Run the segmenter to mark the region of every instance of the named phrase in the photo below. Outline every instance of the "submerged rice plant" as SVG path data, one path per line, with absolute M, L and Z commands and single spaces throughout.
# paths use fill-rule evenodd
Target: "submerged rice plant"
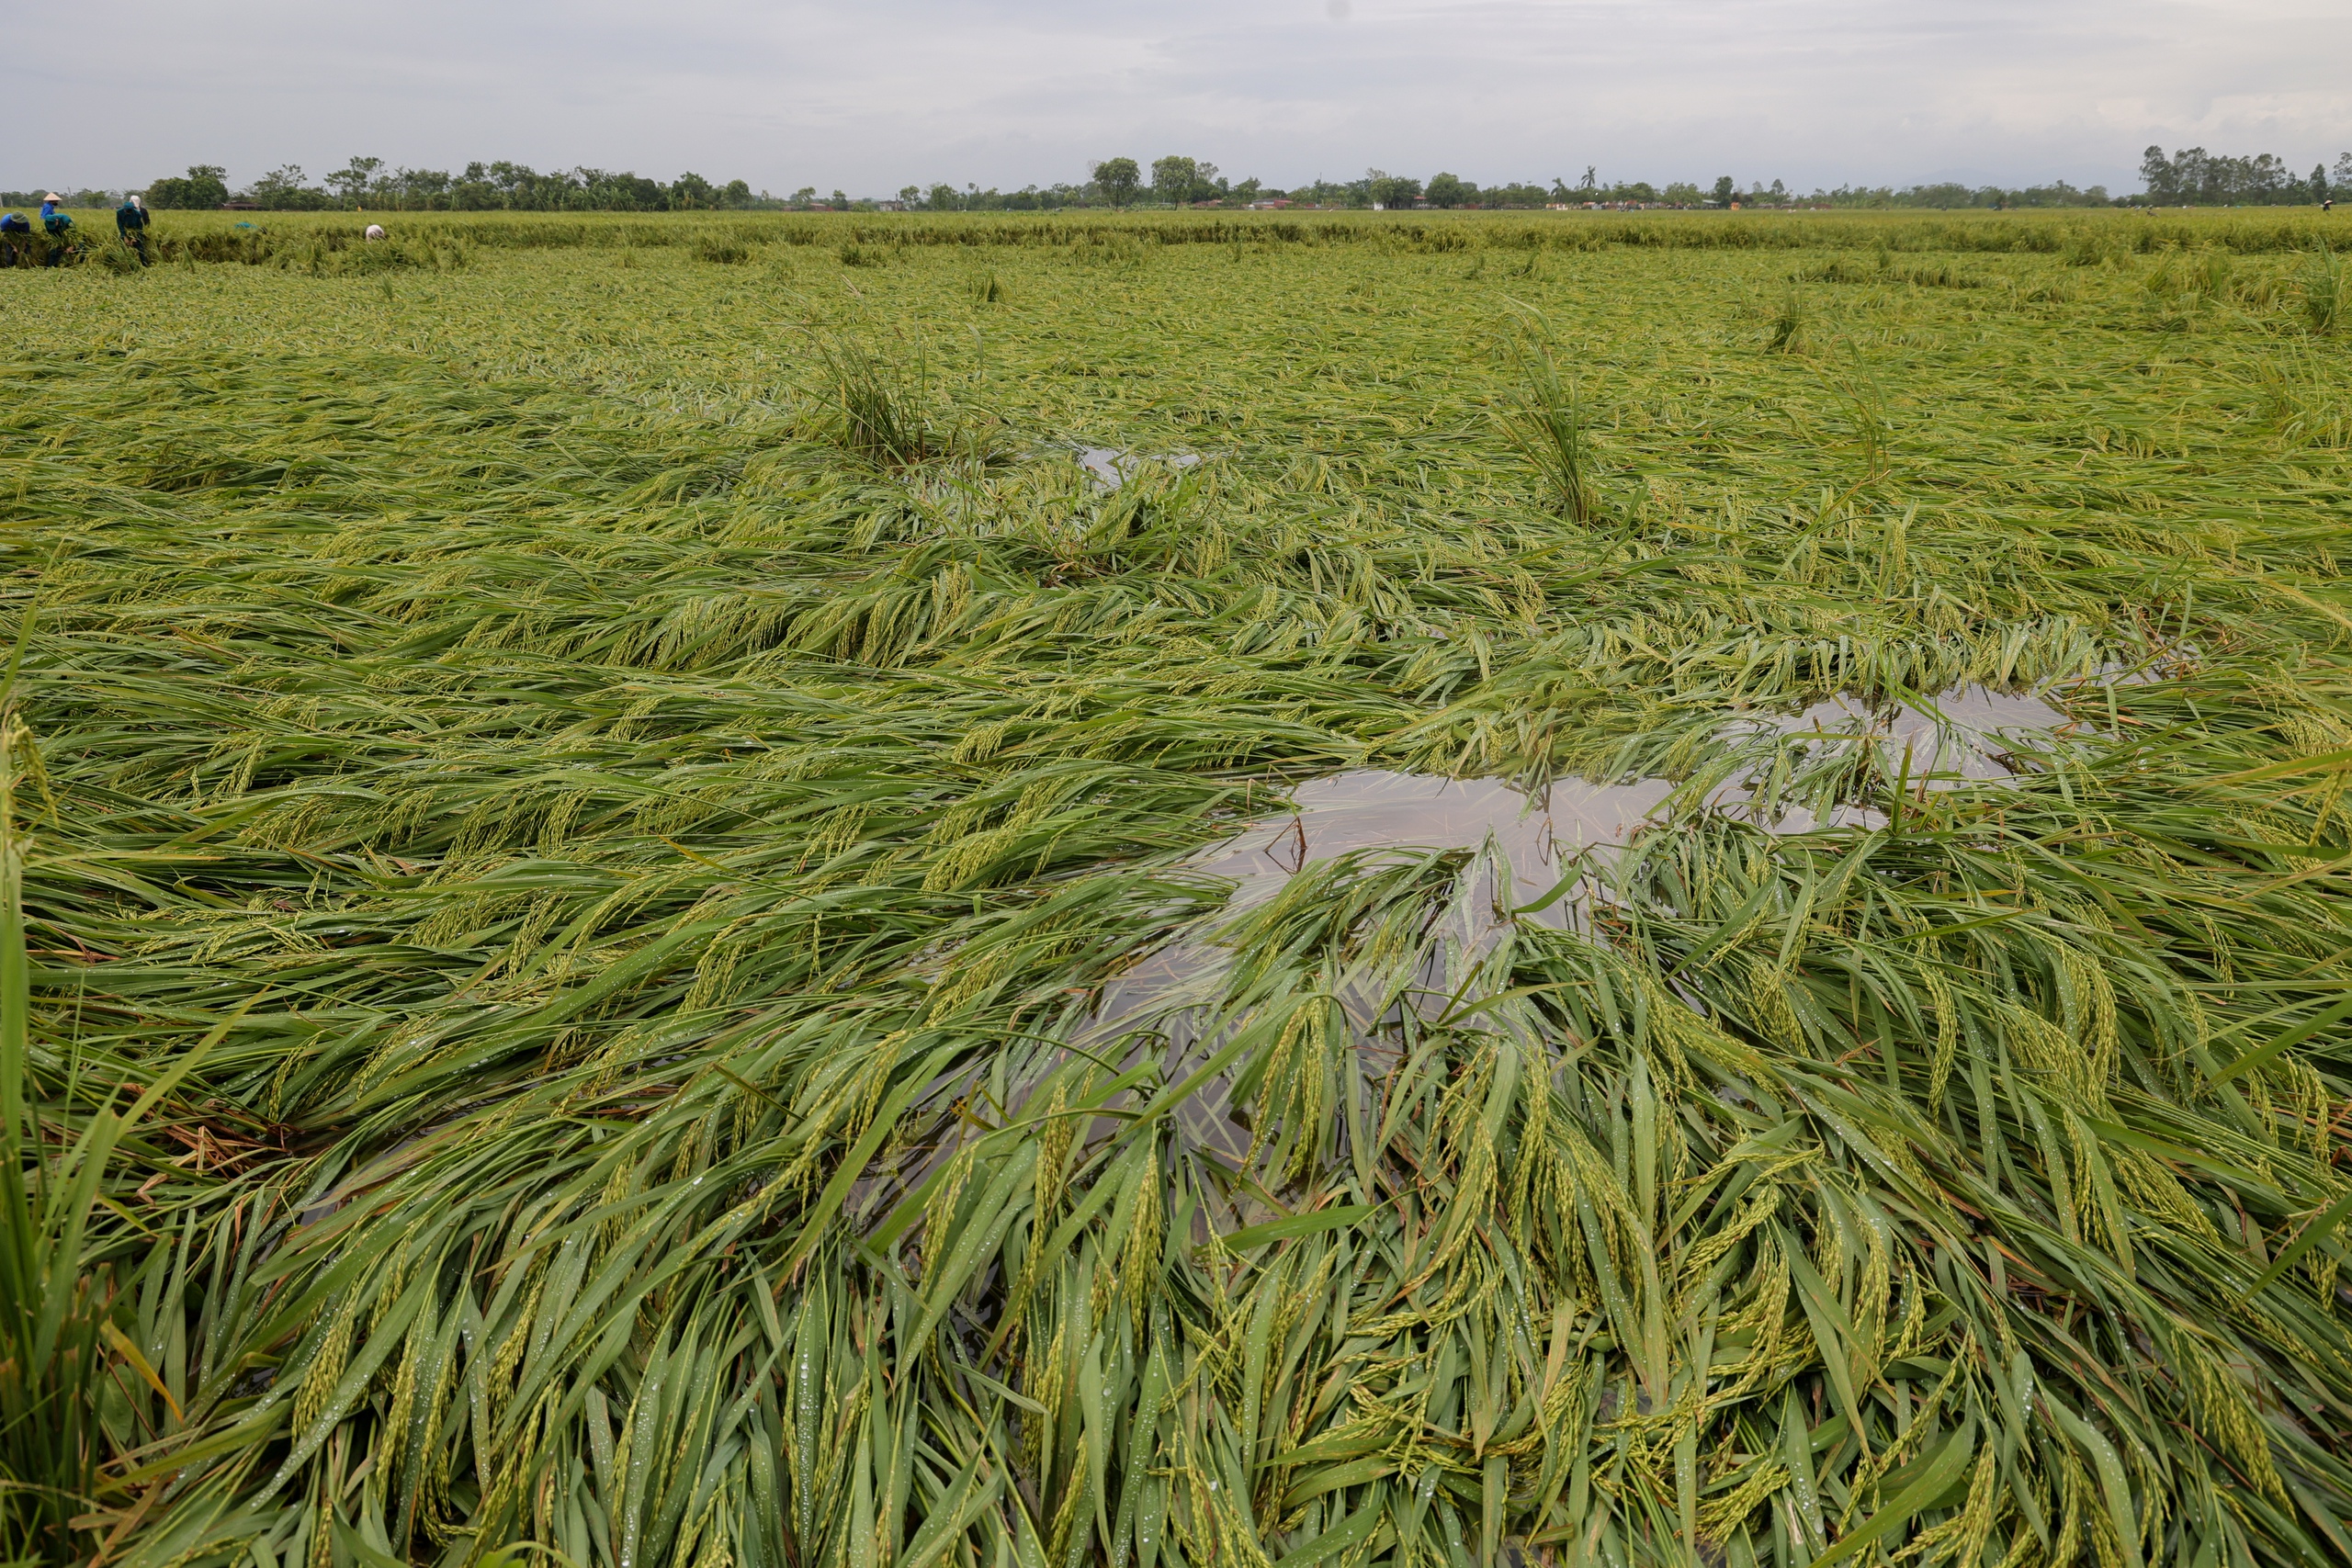
M 564 1561 L 582 1568 L 1167 1568 L 1215 1564 L 2259 1564 L 2341 1561 L 2352 1499 L 2346 1140 L 2352 1133 L 2352 729 L 2337 355 L 2291 291 L 2152 324 L 2142 235 L 2190 233 L 2288 273 L 2293 220 L 1588 221 L 1584 214 L 1280 227 L 1227 216 L 967 223 L 780 220 L 783 243 L 891 247 L 892 266 L 813 273 L 694 265 L 695 223 L 464 219 L 469 265 L 373 276 L 257 264 L 0 276 L 8 713 L 0 810 L 0 1556 L 155 1568 L 363 1568 Z M 1858 289 L 1839 301 L 1850 372 L 1757 349 L 1755 302 L 1804 247 L 1958 267 L 2000 287 Z M 1490 352 L 1512 314 L 1553 326 L 1607 399 L 1584 400 L 1542 335 Z M 2042 716 L 1953 744 L 1978 708 Z M 1091 476 L 1072 451 L 1152 455 Z

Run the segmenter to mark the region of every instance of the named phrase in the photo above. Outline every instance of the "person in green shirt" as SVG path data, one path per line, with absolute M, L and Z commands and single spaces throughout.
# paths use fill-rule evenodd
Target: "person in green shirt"
M 124 243 L 139 256 L 142 264 L 150 260 L 146 248 L 145 231 L 151 220 L 151 216 L 145 209 L 142 197 L 133 193 L 117 209 L 115 215 L 119 234 Z

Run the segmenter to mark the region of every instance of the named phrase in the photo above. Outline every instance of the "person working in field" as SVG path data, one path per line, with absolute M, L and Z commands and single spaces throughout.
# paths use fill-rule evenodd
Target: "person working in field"
M 128 197 L 115 213 L 119 234 L 124 243 L 144 262 L 150 260 L 146 250 L 145 231 L 151 220 L 141 196 L 134 194 Z
M 63 197 L 56 191 L 46 193 L 40 210 L 41 226 L 51 242 L 44 265 L 58 265 L 63 260 L 70 243 L 70 231 L 74 224 L 72 217 L 62 209 Z

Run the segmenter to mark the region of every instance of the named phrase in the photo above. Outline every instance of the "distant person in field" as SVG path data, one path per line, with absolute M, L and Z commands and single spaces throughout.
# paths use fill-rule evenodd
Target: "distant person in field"
M 367 226 L 364 235 L 365 240 L 370 242 L 384 241 L 387 237 L 386 231 L 381 225 L 372 223 Z
M 151 220 L 151 216 L 144 208 L 142 197 L 133 193 L 117 209 L 115 215 L 119 233 L 123 243 L 144 261 L 148 259 L 144 232 Z

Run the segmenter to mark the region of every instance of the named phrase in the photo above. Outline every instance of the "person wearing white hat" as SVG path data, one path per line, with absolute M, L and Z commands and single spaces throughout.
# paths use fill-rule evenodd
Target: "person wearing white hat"
M 145 210 L 142 197 L 131 193 L 117 209 L 115 215 L 119 234 L 125 245 L 140 257 L 142 264 L 150 259 L 146 251 L 145 231 L 151 220 L 151 215 Z
M 386 231 L 379 225 L 371 223 L 365 229 L 364 239 L 368 242 L 383 241 L 387 238 Z

